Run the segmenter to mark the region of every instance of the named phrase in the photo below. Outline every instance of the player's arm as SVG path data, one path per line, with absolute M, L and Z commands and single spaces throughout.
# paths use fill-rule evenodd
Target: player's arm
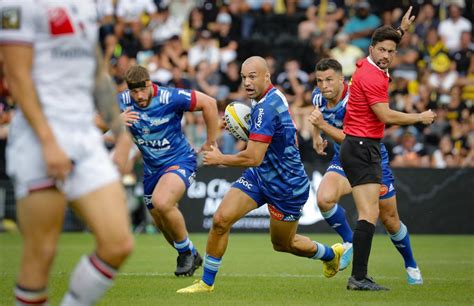
M 262 162 L 265 156 L 267 150 L 270 143 L 249 140 L 246 149 L 236 154 L 232 155 L 223 155 L 217 147 L 211 146 L 211 151 L 207 152 L 204 152 L 204 159 L 203 160 L 205 165 L 220 165 L 240 167 L 255 167 L 259 166 Z
M 322 138 L 320 129 L 316 126 L 314 124 L 312 130 L 313 148 L 317 154 L 322 155 L 327 155 L 326 151 L 325 153 L 324 151 L 327 145 L 327 140 L 326 140 Z
M 420 113 L 405 113 L 393 110 L 389 108 L 388 103 L 380 102 L 380 103 L 371 104 L 371 108 L 378 118 L 378 119 L 387 124 L 396 125 L 409 125 L 417 123 L 430 124 L 435 120 L 436 114 L 430 110 Z
M 338 143 L 341 144 L 345 137 L 345 134 L 344 134 L 342 129 L 337 128 L 331 125 L 325 121 L 324 121 L 319 125 L 319 129 Z
M 43 155 L 45 162 L 48 176 L 62 180 L 69 174 L 72 168 L 72 163 L 66 154 L 57 142 L 52 130 L 42 110 L 31 73 L 33 62 L 33 46 L 25 44 L 11 44 L 0 46 L 0 51 L 3 56 L 6 78 L 11 93 L 16 103 L 21 109 L 26 119 L 41 143 Z
M 118 105 L 116 101 L 115 89 L 111 79 L 106 70 L 103 60 L 102 53 L 99 46 L 96 47 L 97 62 L 95 82 L 95 87 L 93 93 L 94 102 L 99 114 L 116 138 L 115 151 L 113 159 L 121 172 L 124 173 L 128 159 L 128 154 L 132 144 L 131 136 L 126 132 L 126 128 L 121 117 Z
M 97 46 L 96 51 L 97 63 L 95 81 L 95 87 L 93 93 L 94 102 L 98 112 L 101 117 L 116 137 L 126 131 L 124 123 L 120 116 L 120 111 L 116 101 L 115 89 L 111 79 L 106 70 L 103 59 L 103 56 L 99 46 Z
M 201 150 L 205 151 L 210 149 L 210 145 L 216 145 L 217 136 L 219 129 L 218 122 L 219 122 L 217 106 L 217 103 L 215 99 L 199 91 L 195 91 L 196 97 L 196 105 L 193 111 L 202 111 L 204 120 L 206 124 L 207 139 L 205 144 L 202 146 Z

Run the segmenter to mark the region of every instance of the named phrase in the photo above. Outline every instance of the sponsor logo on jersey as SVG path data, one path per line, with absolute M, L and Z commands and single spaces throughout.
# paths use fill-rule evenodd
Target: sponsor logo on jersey
M 283 220 L 284 221 L 290 222 L 295 221 L 296 221 L 296 218 L 292 215 L 288 215 L 284 217 Z
M 21 20 L 21 11 L 19 7 L 5 7 L 1 12 L 1 28 L 4 29 L 18 29 L 20 28 Z
M 380 188 L 380 196 L 384 196 L 385 195 L 389 192 L 389 188 L 385 185 L 383 183 Z
M 64 35 L 74 34 L 74 30 L 70 19 L 67 12 L 66 12 L 65 8 L 59 7 L 54 8 L 50 8 L 48 11 L 48 19 L 50 28 L 50 32 L 53 36 Z
M 82 48 L 78 47 L 70 48 L 65 48 L 64 46 L 60 46 L 52 49 L 51 52 L 52 57 L 57 58 L 69 59 L 85 57 L 90 57 L 94 56 L 90 49 Z
M 258 114 L 255 122 L 255 127 L 258 129 L 260 129 L 262 124 L 264 112 L 264 109 L 263 108 L 259 108 L 258 110 Z
M 248 182 L 244 177 L 240 177 L 236 182 L 242 185 L 248 189 L 251 190 L 253 186 L 253 185 Z
M 164 171 L 167 172 L 180 169 L 179 165 L 174 165 L 169 167 Z
M 342 172 L 344 171 L 342 167 L 338 165 L 334 164 L 331 164 L 328 168 L 327 170 L 333 170 L 342 171 Z
M 147 140 L 140 138 L 138 138 L 134 141 L 138 144 L 137 145 L 141 146 L 141 145 L 150 147 L 154 148 L 158 148 L 162 150 L 167 149 L 169 149 L 170 145 L 170 143 L 166 138 L 162 139 L 159 139 Z
M 161 119 L 154 119 L 151 121 L 151 125 L 154 126 L 158 126 L 165 123 L 169 122 L 170 118 L 163 118 Z
M 267 204 L 269 212 L 270 212 L 271 217 L 277 220 L 284 220 L 285 216 L 283 213 L 276 209 L 273 205 L 269 204 Z

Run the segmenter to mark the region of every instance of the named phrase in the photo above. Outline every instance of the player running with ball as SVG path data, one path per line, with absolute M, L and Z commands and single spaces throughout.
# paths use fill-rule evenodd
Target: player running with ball
M 333 277 L 339 271 L 339 261 L 344 247 L 339 243 L 330 247 L 313 241 L 307 237 L 296 234 L 299 219 L 304 205 L 308 199 L 310 184 L 302 164 L 296 141 L 296 129 L 289 114 L 287 101 L 283 94 L 272 86 L 267 63 L 263 58 L 255 56 L 247 59 L 242 66 L 241 73 L 243 84 L 249 98 L 253 100 L 249 139 L 246 149 L 234 155 L 224 155 L 216 148 L 204 153 L 204 164 L 209 165 L 219 165 L 249 167 L 232 186 L 225 196 L 213 218 L 213 222 L 208 238 L 202 279 L 188 287 L 178 290 L 178 293 L 196 293 L 213 291 L 215 279 L 227 247 L 231 226 L 249 212 L 267 203 L 270 214 L 270 234 L 274 250 L 323 261 L 323 272 L 326 277 Z

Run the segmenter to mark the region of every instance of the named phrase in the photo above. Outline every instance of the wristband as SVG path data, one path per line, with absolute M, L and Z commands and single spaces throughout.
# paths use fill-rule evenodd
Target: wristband
M 400 31 L 401 35 L 402 36 L 403 36 L 405 32 L 401 27 L 397 27 L 396 30 L 399 31 Z

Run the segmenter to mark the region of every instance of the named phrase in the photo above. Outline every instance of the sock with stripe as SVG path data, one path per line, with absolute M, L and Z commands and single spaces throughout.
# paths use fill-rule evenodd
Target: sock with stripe
M 414 258 L 411 246 L 409 234 L 406 226 L 400 221 L 400 228 L 398 232 L 394 234 L 389 234 L 392 242 L 402 256 L 405 263 L 405 267 L 409 267 L 416 268 L 417 266 L 416 262 Z
M 316 245 L 317 249 L 315 254 L 310 258 L 313 259 L 319 259 L 323 261 L 329 261 L 333 259 L 335 255 L 334 252 L 331 247 L 328 246 L 315 241 L 313 241 Z
M 23 287 L 17 284 L 14 290 L 16 302 L 15 303 L 16 306 L 39 305 L 45 306 L 49 305 L 48 301 L 47 290 L 46 288 L 34 290 Z
M 95 253 L 89 256 L 84 255 L 80 260 L 71 276 L 69 288 L 60 305 L 65 306 L 94 305 L 105 293 L 112 285 L 116 270 L 100 259 Z
M 349 225 L 345 214 L 345 210 L 341 206 L 336 203 L 334 207 L 328 211 L 324 212 L 320 211 L 322 215 L 326 221 L 342 238 L 343 242 L 347 242 L 352 243 L 353 238 L 353 234 L 352 230 Z
M 189 238 L 190 237 L 187 237 L 183 240 L 178 242 L 174 241 L 173 244 L 178 253 L 184 253 L 190 251 L 195 255 L 196 254 L 196 250 L 192 242 Z
M 202 278 L 202 281 L 208 285 L 211 286 L 214 284 L 216 275 L 221 264 L 222 258 L 219 258 L 213 257 L 207 254 L 205 254 L 203 267 L 204 271 Z

